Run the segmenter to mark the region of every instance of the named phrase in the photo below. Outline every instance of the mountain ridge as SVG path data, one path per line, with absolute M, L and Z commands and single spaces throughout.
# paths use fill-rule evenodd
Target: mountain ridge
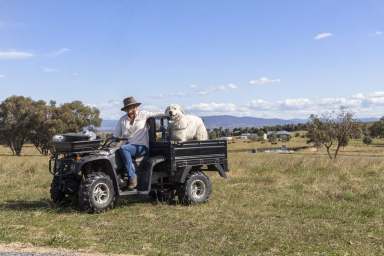
M 219 128 L 219 127 L 233 129 L 233 128 L 256 127 L 270 126 L 281 125 L 293 124 L 306 123 L 309 119 L 292 119 L 270 118 L 263 118 L 248 116 L 240 117 L 229 115 L 216 115 L 212 116 L 202 116 L 203 121 L 208 129 Z M 103 121 L 100 130 L 105 131 L 113 131 L 115 127 L 118 120 L 111 120 L 107 119 Z M 373 122 L 379 120 L 379 118 L 358 118 L 359 121 L 364 122 Z
M 260 118 L 248 116 L 243 117 L 239 117 L 228 115 L 217 115 L 215 116 L 202 116 L 203 121 L 208 129 L 223 127 L 224 128 L 229 128 L 252 127 L 256 127 L 269 126 L 291 124 L 305 123 L 308 120 L 304 119 L 290 119 L 268 118 Z M 116 125 L 118 120 L 109 120 L 107 119 L 102 122 L 100 129 L 104 131 L 112 131 Z
M 241 117 L 228 115 L 219 115 L 215 116 L 202 116 L 205 126 L 209 129 L 217 128 L 221 127 L 225 129 L 228 128 L 228 129 L 250 127 L 257 127 L 270 126 L 281 125 L 306 123 L 309 119 L 304 119 L 296 118 L 292 119 L 272 118 L 262 118 L 258 117 L 246 116 Z M 99 130 L 104 131 L 113 131 L 115 127 L 118 120 L 109 120 L 107 119 L 103 121 Z M 358 120 L 365 123 L 369 122 L 373 122 L 379 120 L 379 118 L 370 117 L 368 118 L 358 118 Z

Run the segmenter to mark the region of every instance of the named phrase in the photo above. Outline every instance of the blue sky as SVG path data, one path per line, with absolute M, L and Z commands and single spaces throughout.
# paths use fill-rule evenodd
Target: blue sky
M 163 110 L 169 103 L 180 103 L 190 112 L 200 115 L 227 114 L 242 116 L 248 115 L 261 117 L 304 118 L 310 114 L 334 110 L 344 105 L 361 117 L 384 116 L 384 2 L 380 0 L 328 0 L 306 1 L 302 0 L 226 1 L 118 1 L 48 1 L 0 0 L 0 101 L 11 95 L 25 95 L 34 99 L 55 100 L 60 103 L 77 100 L 99 107 L 105 119 L 117 118 L 120 114 L 121 100 L 126 96 L 133 95 L 144 103 L 144 107 L 150 110 Z

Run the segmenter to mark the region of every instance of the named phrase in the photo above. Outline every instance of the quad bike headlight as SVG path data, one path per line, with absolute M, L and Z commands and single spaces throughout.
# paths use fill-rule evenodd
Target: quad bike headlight
M 54 135 L 52 139 L 53 142 L 63 142 L 64 140 L 64 136 L 62 135 Z

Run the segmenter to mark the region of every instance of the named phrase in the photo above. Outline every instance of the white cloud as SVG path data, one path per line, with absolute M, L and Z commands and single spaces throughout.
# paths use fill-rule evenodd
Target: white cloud
M 351 98 L 354 99 L 363 99 L 365 97 L 363 93 L 357 93 L 359 94 L 352 95 Z
M 122 100 L 109 100 L 107 101 L 94 104 L 87 104 L 90 106 L 96 107 L 100 110 L 101 114 L 101 117 L 106 120 L 116 120 L 120 118 L 120 117 L 125 114 L 121 111 L 123 104 Z M 154 112 L 164 113 L 165 107 L 158 106 L 149 104 L 144 104 L 139 107 L 143 110 Z
M 208 87 L 207 89 L 203 90 L 197 91 L 197 95 L 204 96 L 212 93 L 219 92 L 224 92 L 236 89 L 238 89 L 238 87 L 237 85 L 233 83 L 229 83 L 229 84 L 214 86 Z
M 200 91 L 198 91 L 197 94 L 201 96 L 204 96 L 209 94 L 211 92 L 204 90 Z
M 233 83 L 229 83 L 229 84 L 214 86 L 209 88 L 208 90 L 209 92 L 226 91 L 234 89 L 237 89 L 238 87 L 237 85 Z
M 167 97 L 167 95 L 161 93 L 161 94 L 150 96 L 151 99 L 163 99 Z
M 100 110 L 101 117 L 104 119 L 119 119 L 122 115 L 121 108 L 123 104 L 121 100 L 108 100 L 108 101 L 95 104 L 90 104 L 91 106 L 96 107 Z
M 185 97 L 189 95 L 185 92 L 176 92 L 174 93 L 169 93 L 168 96 L 173 97 Z
M 323 32 L 325 33 L 320 33 L 315 36 L 314 39 L 316 40 L 320 40 L 328 38 L 333 36 L 333 34 L 328 32 Z
M 70 49 L 66 48 L 61 48 L 59 49 L 54 51 L 48 54 L 50 57 L 56 57 L 61 55 L 65 53 L 70 51 Z
M 239 87 L 235 84 L 231 83 L 227 85 L 228 88 L 232 89 L 236 89 Z
M 384 91 L 380 91 L 378 92 L 374 92 L 368 95 L 368 97 L 373 98 L 384 98 Z
M 298 110 L 306 108 L 312 104 L 313 104 L 309 99 L 303 98 L 298 98 L 294 99 L 287 99 L 278 102 L 282 110 Z
M 271 79 L 267 77 L 261 77 L 261 78 L 254 80 L 250 80 L 249 83 L 251 85 L 263 85 L 276 83 L 280 83 L 282 81 L 279 79 Z
M 189 92 L 178 92 L 162 94 L 151 96 L 152 99 L 159 99 L 172 98 L 176 97 L 178 98 L 180 97 L 205 96 L 212 93 L 219 92 L 224 92 L 236 89 L 239 87 L 237 85 L 233 83 L 229 83 L 224 85 L 212 86 L 202 90 L 193 90 Z M 193 84 L 189 86 L 192 89 L 199 89 L 198 85 Z
M 364 96 L 361 100 L 361 105 L 365 108 L 371 108 L 377 106 L 384 106 L 384 92 L 375 92 Z M 384 113 L 383 114 L 384 116 Z
M 323 98 L 319 100 L 319 104 L 324 106 L 338 104 L 344 104 L 346 102 L 346 98 L 340 97 L 338 98 Z
M 343 108 L 356 114 L 357 117 L 380 117 L 384 115 L 384 92 L 374 92 L 369 94 L 363 94 L 361 93 L 347 97 L 333 97 L 311 99 L 305 98 L 294 98 L 275 101 L 269 101 L 262 99 L 256 99 L 244 104 L 225 103 L 221 102 L 202 103 L 194 104 L 187 108 L 187 109 L 196 114 L 203 115 L 223 115 L 227 114 L 239 116 L 249 115 L 251 116 L 275 118 L 283 118 L 287 119 L 292 118 L 306 118 L 311 114 L 321 114 L 321 113 L 334 111 Z
M 285 119 L 296 118 L 306 118 L 311 114 L 320 114 L 337 110 L 343 108 L 356 114 L 356 117 L 379 117 L 384 116 L 384 90 L 370 93 L 360 93 L 349 96 L 341 97 L 305 98 L 293 98 L 271 101 L 263 99 L 255 99 L 248 102 L 241 102 L 237 104 L 233 102 L 199 102 L 188 105 L 184 105 L 185 109 L 190 113 L 202 116 L 211 115 L 224 115 L 247 116 L 252 116 L 270 118 L 281 118 Z M 121 100 L 112 100 L 94 105 L 100 109 L 104 119 L 117 119 L 123 114 L 120 110 L 122 104 Z M 165 106 L 151 105 L 154 103 L 150 101 L 145 101 L 149 105 L 143 105 L 142 109 L 156 112 L 164 110 Z M 178 101 L 183 106 L 183 100 Z
M 27 59 L 31 58 L 35 56 L 33 53 L 21 51 L 11 50 L 9 51 L 0 51 L 0 60 L 20 60 Z
M 273 109 L 273 103 L 267 101 L 262 99 L 255 99 L 257 100 L 252 100 L 248 105 L 249 108 L 255 110 L 269 110 Z
M 0 79 L 3 78 L 7 77 L 3 74 L 0 74 Z
M 244 114 L 248 114 L 249 111 L 248 108 L 240 105 L 237 105 L 233 103 L 222 103 L 210 102 L 208 103 L 202 103 L 194 104 L 186 108 L 189 112 L 195 113 L 199 115 L 216 115 L 225 114 L 238 115 L 239 113 Z
M 41 67 L 42 71 L 46 73 L 52 73 L 60 71 L 59 70 L 55 68 L 47 67 Z
M 165 111 L 165 109 L 155 105 L 144 105 L 140 108 L 143 110 L 144 110 L 157 113 L 164 113 Z
M 151 96 L 150 98 L 154 99 L 158 99 L 173 98 L 186 97 L 190 95 L 191 94 L 189 94 L 185 92 L 173 92 L 175 93 L 171 93 L 163 94 L 163 93 L 156 95 Z
M 376 31 L 375 34 L 377 36 L 382 36 L 384 33 L 383 31 Z

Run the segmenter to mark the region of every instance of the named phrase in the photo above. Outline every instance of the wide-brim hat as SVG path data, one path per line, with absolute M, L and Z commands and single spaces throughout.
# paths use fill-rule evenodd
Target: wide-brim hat
M 124 106 L 120 109 L 123 111 L 129 107 L 133 106 L 137 106 L 141 105 L 141 103 L 137 101 L 136 100 L 134 97 L 130 96 L 130 97 L 125 98 L 123 101 Z

